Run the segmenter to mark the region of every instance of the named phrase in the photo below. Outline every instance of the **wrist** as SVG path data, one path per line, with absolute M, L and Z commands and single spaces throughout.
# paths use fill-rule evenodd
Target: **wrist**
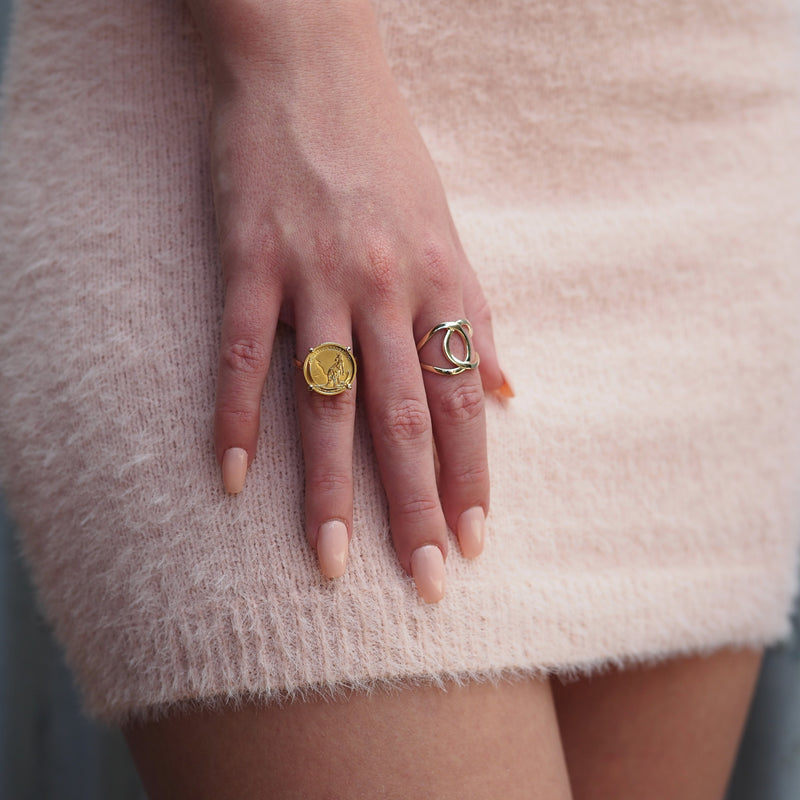
M 213 81 L 236 80 L 255 71 L 262 75 L 296 69 L 311 71 L 317 66 L 326 69 L 326 56 L 332 52 L 349 53 L 354 58 L 381 46 L 370 0 L 187 0 L 205 42 Z

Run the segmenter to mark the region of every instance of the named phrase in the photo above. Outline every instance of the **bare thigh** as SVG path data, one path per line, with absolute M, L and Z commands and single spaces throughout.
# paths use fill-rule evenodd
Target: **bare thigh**
M 564 685 L 552 681 L 563 745 L 575 800 L 640 799 L 718 800 L 724 795 L 752 697 L 762 655 L 760 650 L 722 651 L 710 656 L 674 660 L 654 667 L 617 671 Z
M 284 798 L 327 799 L 430 798 L 468 800 L 501 797 L 505 800 L 570 800 L 570 791 L 549 683 L 531 680 L 497 685 L 472 684 L 443 691 L 433 687 L 403 689 L 394 693 L 354 694 L 345 700 L 296 703 L 280 707 L 248 706 L 241 710 L 184 714 L 127 729 L 125 735 L 151 800 Z

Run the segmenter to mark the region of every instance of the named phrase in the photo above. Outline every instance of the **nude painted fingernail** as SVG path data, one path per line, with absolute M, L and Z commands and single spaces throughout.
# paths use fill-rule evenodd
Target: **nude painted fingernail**
M 339 578 L 344 574 L 348 555 L 348 532 L 345 523 L 339 520 L 331 520 L 324 523 L 319 527 L 316 547 L 319 561 L 320 570 L 325 577 L 332 578 Z
M 411 571 L 419 594 L 426 603 L 438 603 L 444 595 L 445 575 L 444 557 L 440 548 L 435 545 L 425 545 L 415 550 L 411 556 Z
M 478 505 L 463 512 L 460 516 L 457 523 L 457 532 L 462 554 L 469 559 L 475 558 L 483 552 L 485 537 L 485 514 L 483 508 Z
M 237 494 L 243 490 L 248 464 L 248 458 L 247 451 L 242 448 L 234 447 L 226 450 L 223 456 L 222 465 L 222 480 L 226 491 L 232 494 Z
M 495 392 L 498 396 L 505 399 L 509 399 L 515 397 L 515 393 L 507 378 L 501 370 L 501 374 L 504 380 L 504 383 Z

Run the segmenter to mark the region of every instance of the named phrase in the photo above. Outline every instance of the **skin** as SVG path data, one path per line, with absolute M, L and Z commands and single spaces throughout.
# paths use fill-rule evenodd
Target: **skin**
M 252 462 L 258 438 L 260 401 L 278 320 L 295 327 L 298 355 L 327 340 L 358 347 L 357 388 L 329 398 L 309 391 L 299 370 L 296 385 L 306 472 L 306 527 L 309 544 L 315 548 L 321 525 L 341 520 L 353 536 L 352 449 L 356 392 L 362 393 L 389 508 L 392 533 L 399 562 L 415 579 L 426 600 L 440 600 L 441 593 L 425 594 L 411 556 L 422 547 L 434 546 L 440 566 L 447 555 L 447 527 L 459 534 L 459 519 L 466 510 L 489 508 L 489 477 L 486 450 L 484 392 L 500 389 L 504 382 L 495 353 L 488 307 L 456 233 L 439 176 L 390 73 L 369 1 L 359 0 L 254 3 L 193 0 L 192 7 L 207 44 L 213 93 L 211 162 L 226 294 L 222 326 L 215 419 L 216 453 L 221 464 L 228 448 L 243 448 Z M 445 378 L 421 371 L 415 343 L 436 323 L 463 318 L 471 320 L 481 368 Z M 421 558 L 421 569 L 436 571 L 436 559 Z M 438 339 L 423 356 L 434 361 Z M 438 484 L 433 453 L 435 443 L 439 461 Z
M 325 341 L 358 345 L 359 379 L 386 494 L 397 557 L 427 600 L 436 602 L 443 591 L 436 571 L 447 553 L 446 528 L 459 534 L 465 555 L 478 556 L 474 509 L 483 517 L 490 506 L 483 398 L 505 384 L 493 345 L 489 310 L 458 239 L 436 171 L 388 70 L 368 0 L 189 0 L 207 46 L 213 92 L 211 158 L 220 246 L 226 285 L 215 418 L 216 455 L 221 465 L 228 451 L 254 459 L 259 426 L 259 404 L 278 320 L 295 327 L 298 355 Z M 276 706 L 175 713 L 157 722 L 127 727 L 125 736 L 151 799 L 253 798 L 488 798 L 561 800 L 591 798 L 720 798 L 727 780 L 758 670 L 759 653 L 721 653 L 706 659 L 681 659 L 656 667 L 614 673 L 564 686 L 544 680 L 435 689 L 430 687 Z M 326 397 L 310 394 L 298 373 L 297 392 L 306 469 L 307 541 L 316 548 L 321 527 L 343 523 L 352 537 L 354 393 Z M 421 374 L 415 344 L 436 322 L 469 318 L 482 367 L 455 377 Z M 467 511 L 471 516 L 469 541 L 459 523 Z
M 637 800 L 645 797 L 649 800 L 720 800 L 724 796 L 752 698 L 762 657 L 762 650 L 721 651 L 711 656 L 672 660 L 654 667 L 619 670 L 570 684 L 553 681 L 553 690 L 564 750 L 576 800 Z
M 708 658 L 677 659 L 655 667 L 626 670 L 564 685 L 538 680 L 452 687 L 446 693 L 437 688 L 408 688 L 392 694 L 356 695 L 334 702 L 315 701 L 284 706 L 175 715 L 159 722 L 129 727 L 124 733 L 151 800 L 223 800 L 236 798 L 315 799 L 403 798 L 541 800 L 641 800 L 721 800 L 729 778 L 760 663 L 760 651 L 720 652 Z
M 262 798 L 309 800 L 340 798 L 350 800 L 426 798 L 461 800 L 490 798 L 567 800 L 570 796 L 550 690 L 546 683 L 527 681 L 503 686 L 479 685 L 448 689 L 424 688 L 367 697 L 356 694 L 346 701 L 299 703 L 280 708 L 259 708 L 184 716 L 128 730 L 125 735 L 151 800 Z

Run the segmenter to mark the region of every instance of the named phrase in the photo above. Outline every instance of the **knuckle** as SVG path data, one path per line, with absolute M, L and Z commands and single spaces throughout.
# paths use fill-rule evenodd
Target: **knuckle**
M 421 261 L 428 283 L 434 292 L 441 295 L 450 296 L 457 293 L 461 282 L 458 261 L 451 248 L 436 240 L 429 240 L 424 247 L 422 252 Z
M 245 254 L 247 250 L 247 237 L 240 225 L 219 230 L 219 250 L 222 262 L 223 274 L 227 280 L 232 271 L 235 271 L 239 266 L 247 261 Z
M 473 324 L 477 323 L 482 328 L 490 328 L 492 324 L 492 312 L 487 300 L 481 292 L 477 305 L 471 315 Z
M 379 301 L 393 303 L 406 285 L 406 278 L 410 277 L 412 269 L 417 281 L 421 275 L 427 291 L 435 296 L 449 298 L 459 294 L 462 281 L 461 262 L 450 245 L 440 237 L 429 236 L 427 242 L 406 255 L 403 248 L 389 238 L 373 233 L 366 236 L 364 269 L 367 286 L 372 296 Z
M 395 504 L 395 514 L 406 519 L 411 518 L 428 517 L 437 514 L 440 508 L 438 499 L 431 497 L 416 497 L 399 500 Z
M 315 414 L 318 420 L 324 424 L 331 424 L 338 427 L 339 425 L 350 421 L 353 415 L 355 400 L 353 396 L 353 391 L 346 391 L 334 396 L 313 395 L 309 398 L 315 402 Z
M 244 265 L 250 263 L 250 254 L 249 238 L 241 228 L 236 227 L 220 233 L 220 242 L 219 246 L 223 267 L 223 273 L 227 279 L 232 272 L 238 271 Z
M 319 231 L 315 233 L 314 248 L 315 265 L 321 275 L 329 282 L 334 282 L 341 273 L 344 260 L 335 238 L 330 231 Z
M 452 464 L 447 471 L 447 476 L 450 483 L 457 487 L 472 487 L 486 485 L 488 484 L 489 474 L 488 465 L 484 461 L 476 463 L 460 463 L 454 466 Z
M 412 398 L 407 398 L 395 403 L 385 411 L 382 422 L 382 433 L 386 441 L 393 445 L 400 445 L 430 438 L 430 426 L 428 409 L 424 402 Z
M 240 338 L 232 340 L 224 345 L 221 351 L 221 359 L 224 367 L 235 373 L 255 374 L 266 372 L 268 364 L 268 354 L 263 344 L 254 338 Z
M 232 405 L 217 406 L 216 413 L 216 419 L 217 427 L 222 428 L 250 429 L 257 428 L 259 421 L 259 409 Z
M 261 224 L 255 226 L 242 224 L 229 228 L 220 237 L 220 250 L 223 266 L 223 273 L 227 281 L 234 273 L 269 270 L 279 261 L 279 248 L 277 239 L 268 226 Z
M 479 383 L 470 380 L 469 382 L 463 382 L 450 389 L 445 389 L 440 400 L 440 406 L 443 413 L 451 422 L 468 422 L 479 418 L 484 409 L 484 393 L 482 387 Z
M 352 479 L 350 475 L 339 471 L 327 469 L 328 470 L 316 470 L 311 472 L 307 478 L 307 487 L 317 495 L 340 496 L 351 491 Z
M 390 301 L 394 299 L 400 287 L 397 265 L 398 261 L 394 254 L 393 248 L 381 237 L 372 236 L 368 240 L 366 247 L 366 270 L 367 284 L 371 292 L 380 301 Z

